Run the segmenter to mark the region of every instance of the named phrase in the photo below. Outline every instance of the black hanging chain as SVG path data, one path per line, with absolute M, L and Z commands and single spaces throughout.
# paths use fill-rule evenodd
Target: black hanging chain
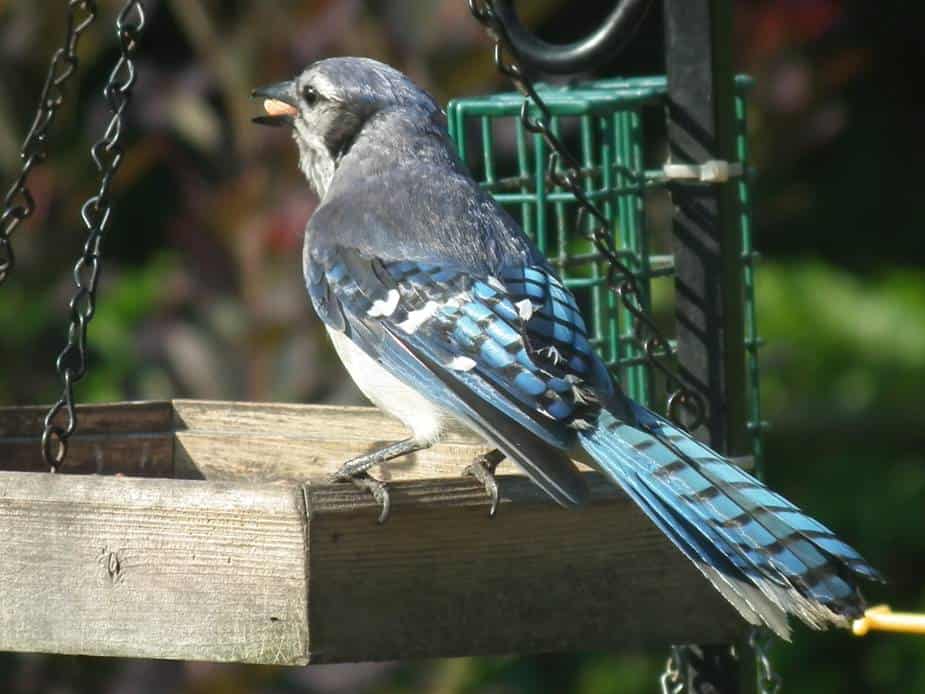
M 102 136 L 91 148 L 91 157 L 100 175 L 99 190 L 82 205 L 81 216 L 88 235 L 83 250 L 72 271 L 76 289 L 68 305 L 70 313 L 66 345 L 57 357 L 56 368 L 62 387 L 62 395 L 45 416 L 41 448 L 43 456 L 53 473 L 58 470 L 67 453 L 68 440 L 78 426 L 73 397 L 73 387 L 87 372 L 86 338 L 88 326 L 95 312 L 96 292 L 101 269 L 101 243 L 111 217 L 110 187 L 114 176 L 122 162 L 124 151 L 120 143 L 123 132 L 124 116 L 136 78 L 133 56 L 145 23 L 144 8 L 139 0 L 129 0 L 117 16 L 116 28 L 121 54 L 109 76 L 103 94 L 112 116 Z
M 96 3 L 92 0 L 71 0 L 68 4 L 64 45 L 53 54 L 41 92 L 38 106 L 33 122 L 20 150 L 22 165 L 20 173 L 5 195 L 3 202 L 3 210 L 0 214 L 0 286 L 4 283 L 15 266 L 15 257 L 11 242 L 11 237 L 17 226 L 34 213 L 35 203 L 27 184 L 30 173 L 35 166 L 43 162 L 48 156 L 48 133 L 57 112 L 64 101 L 64 88 L 66 83 L 76 71 L 78 66 L 77 47 L 80 36 L 96 18 L 97 12 Z
M 552 114 L 527 76 L 513 47 L 506 27 L 494 7 L 494 0 L 468 0 L 469 9 L 475 19 L 482 24 L 494 42 L 493 59 L 498 70 L 512 81 L 514 86 L 525 98 L 521 108 L 520 119 L 525 130 L 542 137 L 551 149 L 546 178 L 574 196 L 578 204 L 577 229 L 585 228 L 584 221 L 590 217 L 592 225 L 589 237 L 608 266 L 607 285 L 634 319 L 634 333 L 642 326 L 647 336 L 642 345 L 646 363 L 664 376 L 669 387 L 676 385 L 667 402 L 667 413 L 671 419 L 689 429 L 695 429 L 704 421 L 706 409 L 701 395 L 687 386 L 681 377 L 663 358 L 671 353 L 670 344 L 643 306 L 641 289 L 635 275 L 620 258 L 608 230 L 610 225 L 605 215 L 590 199 L 580 185 L 583 177 L 581 164 L 567 149 L 562 141 L 551 129 Z M 682 417 L 682 410 L 688 414 L 686 423 Z

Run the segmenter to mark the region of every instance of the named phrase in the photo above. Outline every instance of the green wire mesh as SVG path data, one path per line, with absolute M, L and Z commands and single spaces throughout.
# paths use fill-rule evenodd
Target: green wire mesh
M 519 118 L 524 98 L 515 92 L 452 100 L 447 109 L 449 131 L 459 153 L 483 187 L 519 221 L 525 231 L 558 269 L 564 282 L 574 292 L 588 319 L 589 339 L 633 399 L 656 407 L 657 383 L 634 331 L 632 317 L 606 286 L 607 267 L 581 229 L 577 229 L 577 206 L 573 194 L 548 183 L 548 148 L 541 136 L 526 132 Z M 646 169 L 645 125 L 662 125 L 667 86 L 664 76 L 626 79 L 608 79 L 565 87 L 536 85 L 552 116 L 552 128 L 580 159 L 585 192 L 601 208 L 611 225 L 615 247 L 638 281 L 645 310 L 651 310 L 652 280 L 674 274 L 672 256 L 653 254 L 647 203 L 668 184 L 661 168 Z M 750 183 L 748 175 L 738 178 L 739 221 L 743 248 L 745 343 L 749 411 L 748 416 L 756 465 L 760 471 L 762 455 L 758 352 L 760 341 L 757 331 L 754 283 L 755 279 L 750 200 Z M 748 172 L 748 147 L 746 125 L 746 96 L 751 80 L 742 75 L 736 79 L 737 158 Z

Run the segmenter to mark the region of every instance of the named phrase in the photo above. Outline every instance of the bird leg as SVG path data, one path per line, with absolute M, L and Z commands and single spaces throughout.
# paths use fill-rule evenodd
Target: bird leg
M 390 499 L 386 483 L 371 476 L 368 472 L 369 468 L 400 456 L 409 454 L 430 447 L 431 443 L 423 442 L 410 438 L 386 446 L 376 451 L 353 458 L 345 462 L 331 477 L 332 482 L 350 482 L 360 489 L 368 491 L 379 504 L 381 508 L 378 521 L 381 525 L 387 520 L 390 510 Z
M 494 473 L 498 465 L 504 460 L 505 456 L 501 451 L 494 449 L 478 457 L 462 471 L 464 476 L 471 476 L 482 483 L 491 501 L 489 516 L 493 517 L 496 513 L 499 501 L 499 489 Z

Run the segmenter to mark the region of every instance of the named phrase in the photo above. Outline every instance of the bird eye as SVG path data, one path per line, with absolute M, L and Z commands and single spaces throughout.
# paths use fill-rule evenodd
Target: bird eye
M 311 106 L 315 104 L 319 98 L 318 93 L 312 86 L 308 85 L 303 88 L 302 93 L 303 100 L 305 101 L 306 105 Z

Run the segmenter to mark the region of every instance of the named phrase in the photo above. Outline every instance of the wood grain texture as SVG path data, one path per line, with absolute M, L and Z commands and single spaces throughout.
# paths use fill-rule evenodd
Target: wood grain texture
M 622 493 L 589 472 L 593 501 L 580 511 L 563 511 L 522 476 L 502 475 L 499 516 L 489 520 L 485 490 L 459 472 L 485 445 L 461 427 L 449 430 L 445 443 L 391 468 L 392 517 L 383 527 L 375 522 L 378 509 L 370 497 L 350 485 L 316 482 L 350 456 L 406 435 L 401 425 L 371 408 L 178 401 L 172 404 L 120 405 L 80 413 L 83 427 L 74 439 L 75 461 L 87 452 L 104 463 L 91 471 L 139 473 L 146 446 L 157 446 L 159 464 L 151 474 L 206 478 L 210 481 L 0 472 L 0 650 L 289 664 L 580 650 L 610 650 L 676 642 L 725 642 L 741 634 L 742 622 L 688 562 Z M 35 445 L 44 409 L 0 413 L 0 469 L 17 465 L 17 446 Z
M 0 650 L 288 664 L 304 663 L 307 637 L 303 496 L 294 488 L 183 481 L 0 472 Z
M 176 400 L 174 404 L 176 436 L 175 461 L 178 476 L 222 480 L 300 482 L 309 479 L 325 479 L 346 460 L 407 437 L 408 433 L 401 423 L 370 407 L 352 407 L 195 401 Z M 459 476 L 468 463 L 489 448 L 482 440 L 458 424 L 450 424 L 440 445 L 372 469 L 373 474 L 385 480 L 399 480 Z
M 87 405 L 81 405 L 77 407 L 79 433 L 83 435 L 90 434 L 109 434 L 170 431 L 173 423 L 173 406 L 171 401 L 137 401 Z M 44 418 L 51 405 L 20 407 L 0 407 L 0 438 L 15 437 L 31 437 L 40 436 L 43 430 Z
M 79 427 L 72 440 L 63 472 L 254 482 L 296 482 L 327 479 L 344 461 L 406 437 L 408 433 L 402 424 L 374 408 L 291 404 L 177 400 L 169 402 L 119 403 L 78 407 Z M 490 446 L 459 424 L 449 423 L 440 445 L 371 469 L 374 475 L 389 481 L 459 476 L 467 465 Z M 16 471 L 46 471 L 38 449 L 46 407 L 0 408 L 0 469 Z M 512 464 L 502 463 L 501 472 L 516 472 Z
M 78 430 L 70 440 L 68 456 L 61 468 L 61 472 L 81 474 L 120 474 L 138 476 L 168 477 L 173 475 L 173 407 L 169 401 L 150 401 L 81 406 L 77 408 Z M 48 406 L 0 407 L 0 470 L 43 472 L 48 468 L 40 453 L 40 441 Z
M 309 661 L 320 662 L 489 654 L 605 650 L 680 642 L 724 642 L 741 635 L 743 624 L 717 593 L 625 496 L 591 474 L 594 500 L 581 511 L 560 510 L 523 477 L 502 477 L 503 502 L 496 518 L 490 519 L 483 489 L 469 481 L 454 479 L 407 482 L 392 485 L 393 515 L 384 527 L 375 524 L 376 508 L 367 497 L 344 485 L 306 486 L 309 515 Z
M 156 477 L 173 477 L 174 434 L 167 433 L 99 435 L 76 435 L 70 440 L 67 457 L 60 471 L 66 474 L 93 474 Z M 47 472 L 48 468 L 40 452 L 40 436 L 0 440 L 0 469 L 8 471 L 37 472 Z

